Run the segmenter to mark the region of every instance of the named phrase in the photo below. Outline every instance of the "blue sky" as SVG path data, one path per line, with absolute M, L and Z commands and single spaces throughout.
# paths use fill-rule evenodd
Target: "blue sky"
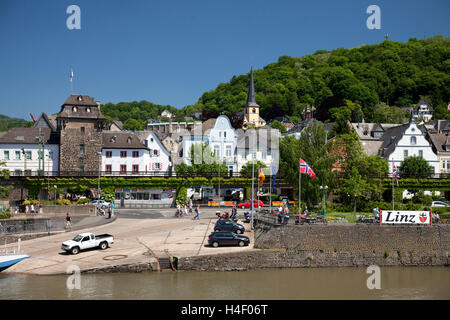
M 70 94 L 69 69 L 74 68 L 73 92 L 91 95 L 101 103 L 146 100 L 160 104 L 169 104 L 179 108 L 196 102 L 203 92 L 214 89 L 219 83 L 229 81 L 233 76 L 247 73 L 252 65 L 256 70 L 276 61 L 280 55 L 302 56 L 320 49 L 350 48 L 364 44 L 375 44 L 384 40 L 384 34 L 389 33 L 391 40 L 404 42 L 413 37 L 420 38 L 441 34 L 448 37 L 450 29 L 450 0 L 415 1 L 397 0 L 382 1 L 348 0 L 337 1 L 319 0 L 314 1 L 214 0 L 137 0 L 117 1 L 95 0 L 56 0 L 52 1 L 14 0 L 0 0 L 0 113 L 29 120 L 29 112 L 37 116 L 42 112 L 55 113 Z M 381 30 L 369 30 L 366 26 L 367 6 L 377 4 L 381 10 Z M 81 8 L 81 30 L 67 30 L 67 7 L 74 4 Z

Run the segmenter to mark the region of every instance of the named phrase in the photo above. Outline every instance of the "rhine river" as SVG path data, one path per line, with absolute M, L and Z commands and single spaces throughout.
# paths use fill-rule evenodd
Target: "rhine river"
M 287 269 L 264 269 L 241 272 L 165 272 L 81 274 L 80 289 L 67 289 L 67 281 L 69 275 L 49 276 L 36 276 L 0 274 L 0 299 L 91 299 L 176 300 L 199 300 L 206 299 L 211 300 L 264 299 L 269 300 L 328 299 L 450 299 L 450 267 L 381 267 L 381 289 L 368 289 L 366 284 L 370 274 L 366 273 L 366 268 L 309 268 Z

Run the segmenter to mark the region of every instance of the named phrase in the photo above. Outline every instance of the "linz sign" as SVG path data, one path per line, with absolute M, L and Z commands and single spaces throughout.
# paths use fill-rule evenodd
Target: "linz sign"
M 431 213 L 426 211 L 390 211 L 386 210 L 381 212 L 381 217 L 380 224 L 431 224 Z

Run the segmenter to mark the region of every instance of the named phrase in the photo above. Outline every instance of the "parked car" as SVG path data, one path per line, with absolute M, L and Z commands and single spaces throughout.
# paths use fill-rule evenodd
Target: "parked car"
M 114 244 L 114 239 L 112 235 L 106 234 L 97 235 L 97 236 L 92 233 L 81 233 L 76 236 L 71 240 L 66 241 L 62 243 L 62 249 L 73 254 L 78 254 L 82 250 L 84 250 L 99 247 L 102 251 L 109 247 L 113 242 Z
M 433 207 L 448 207 L 449 205 L 448 203 L 441 201 L 433 201 L 431 205 Z
M 234 232 L 240 234 L 244 233 L 245 229 L 243 225 L 237 223 L 231 220 L 229 220 L 219 219 L 216 223 L 214 229 L 214 231 L 227 231 Z
M 251 209 L 251 205 L 252 201 L 248 200 L 239 204 L 238 203 L 238 208 L 240 208 Z M 259 201 L 255 200 L 254 201 L 254 208 L 264 207 L 262 206 L 264 206 L 262 201 L 260 199 Z
M 220 231 L 222 232 L 214 232 L 209 235 L 208 240 L 208 244 L 213 247 L 216 247 L 224 245 L 239 245 L 240 247 L 247 246 L 250 244 L 250 239 L 246 236 L 236 234 L 232 232 L 226 232 Z

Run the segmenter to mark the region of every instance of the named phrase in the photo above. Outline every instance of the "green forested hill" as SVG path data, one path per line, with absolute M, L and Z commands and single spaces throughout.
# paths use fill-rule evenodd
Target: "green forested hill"
M 409 114 L 399 108 L 410 107 L 418 102 L 421 97 L 427 99 L 434 108 L 436 118 L 450 118 L 450 114 L 447 110 L 447 104 L 450 100 L 450 38 L 436 36 L 424 40 L 411 39 L 406 43 L 387 41 L 374 45 L 363 45 L 359 47 L 348 49 L 341 48 L 330 51 L 320 50 L 312 54 L 301 57 L 281 56 L 278 61 L 254 72 L 256 99 L 261 107 L 261 116 L 267 120 L 274 115 L 286 115 L 298 119 L 302 117 L 303 108 L 307 105 L 313 105 L 317 108 L 316 117 L 323 121 L 329 118 L 328 109 L 347 104 L 353 112 L 353 119 L 363 116 L 366 121 L 375 122 L 402 122 Z M 249 74 L 235 76 L 227 83 L 220 83 L 216 89 L 204 93 L 194 105 L 189 105 L 178 111 L 174 107 L 155 105 L 146 101 L 105 105 L 101 111 L 110 119 L 120 120 L 125 123 L 129 119 L 136 119 L 143 126 L 147 118 L 156 118 L 165 109 L 176 111 L 179 118 L 200 111 L 207 115 L 213 115 L 219 113 L 231 114 L 242 110 L 247 98 Z M 374 107 L 380 102 L 379 107 Z
M 7 116 L 3 115 L 0 114 L 0 131 L 7 131 L 13 128 L 20 127 L 24 127 L 31 126 L 32 122 L 24 120 L 25 119 L 15 118 L 11 118 Z

